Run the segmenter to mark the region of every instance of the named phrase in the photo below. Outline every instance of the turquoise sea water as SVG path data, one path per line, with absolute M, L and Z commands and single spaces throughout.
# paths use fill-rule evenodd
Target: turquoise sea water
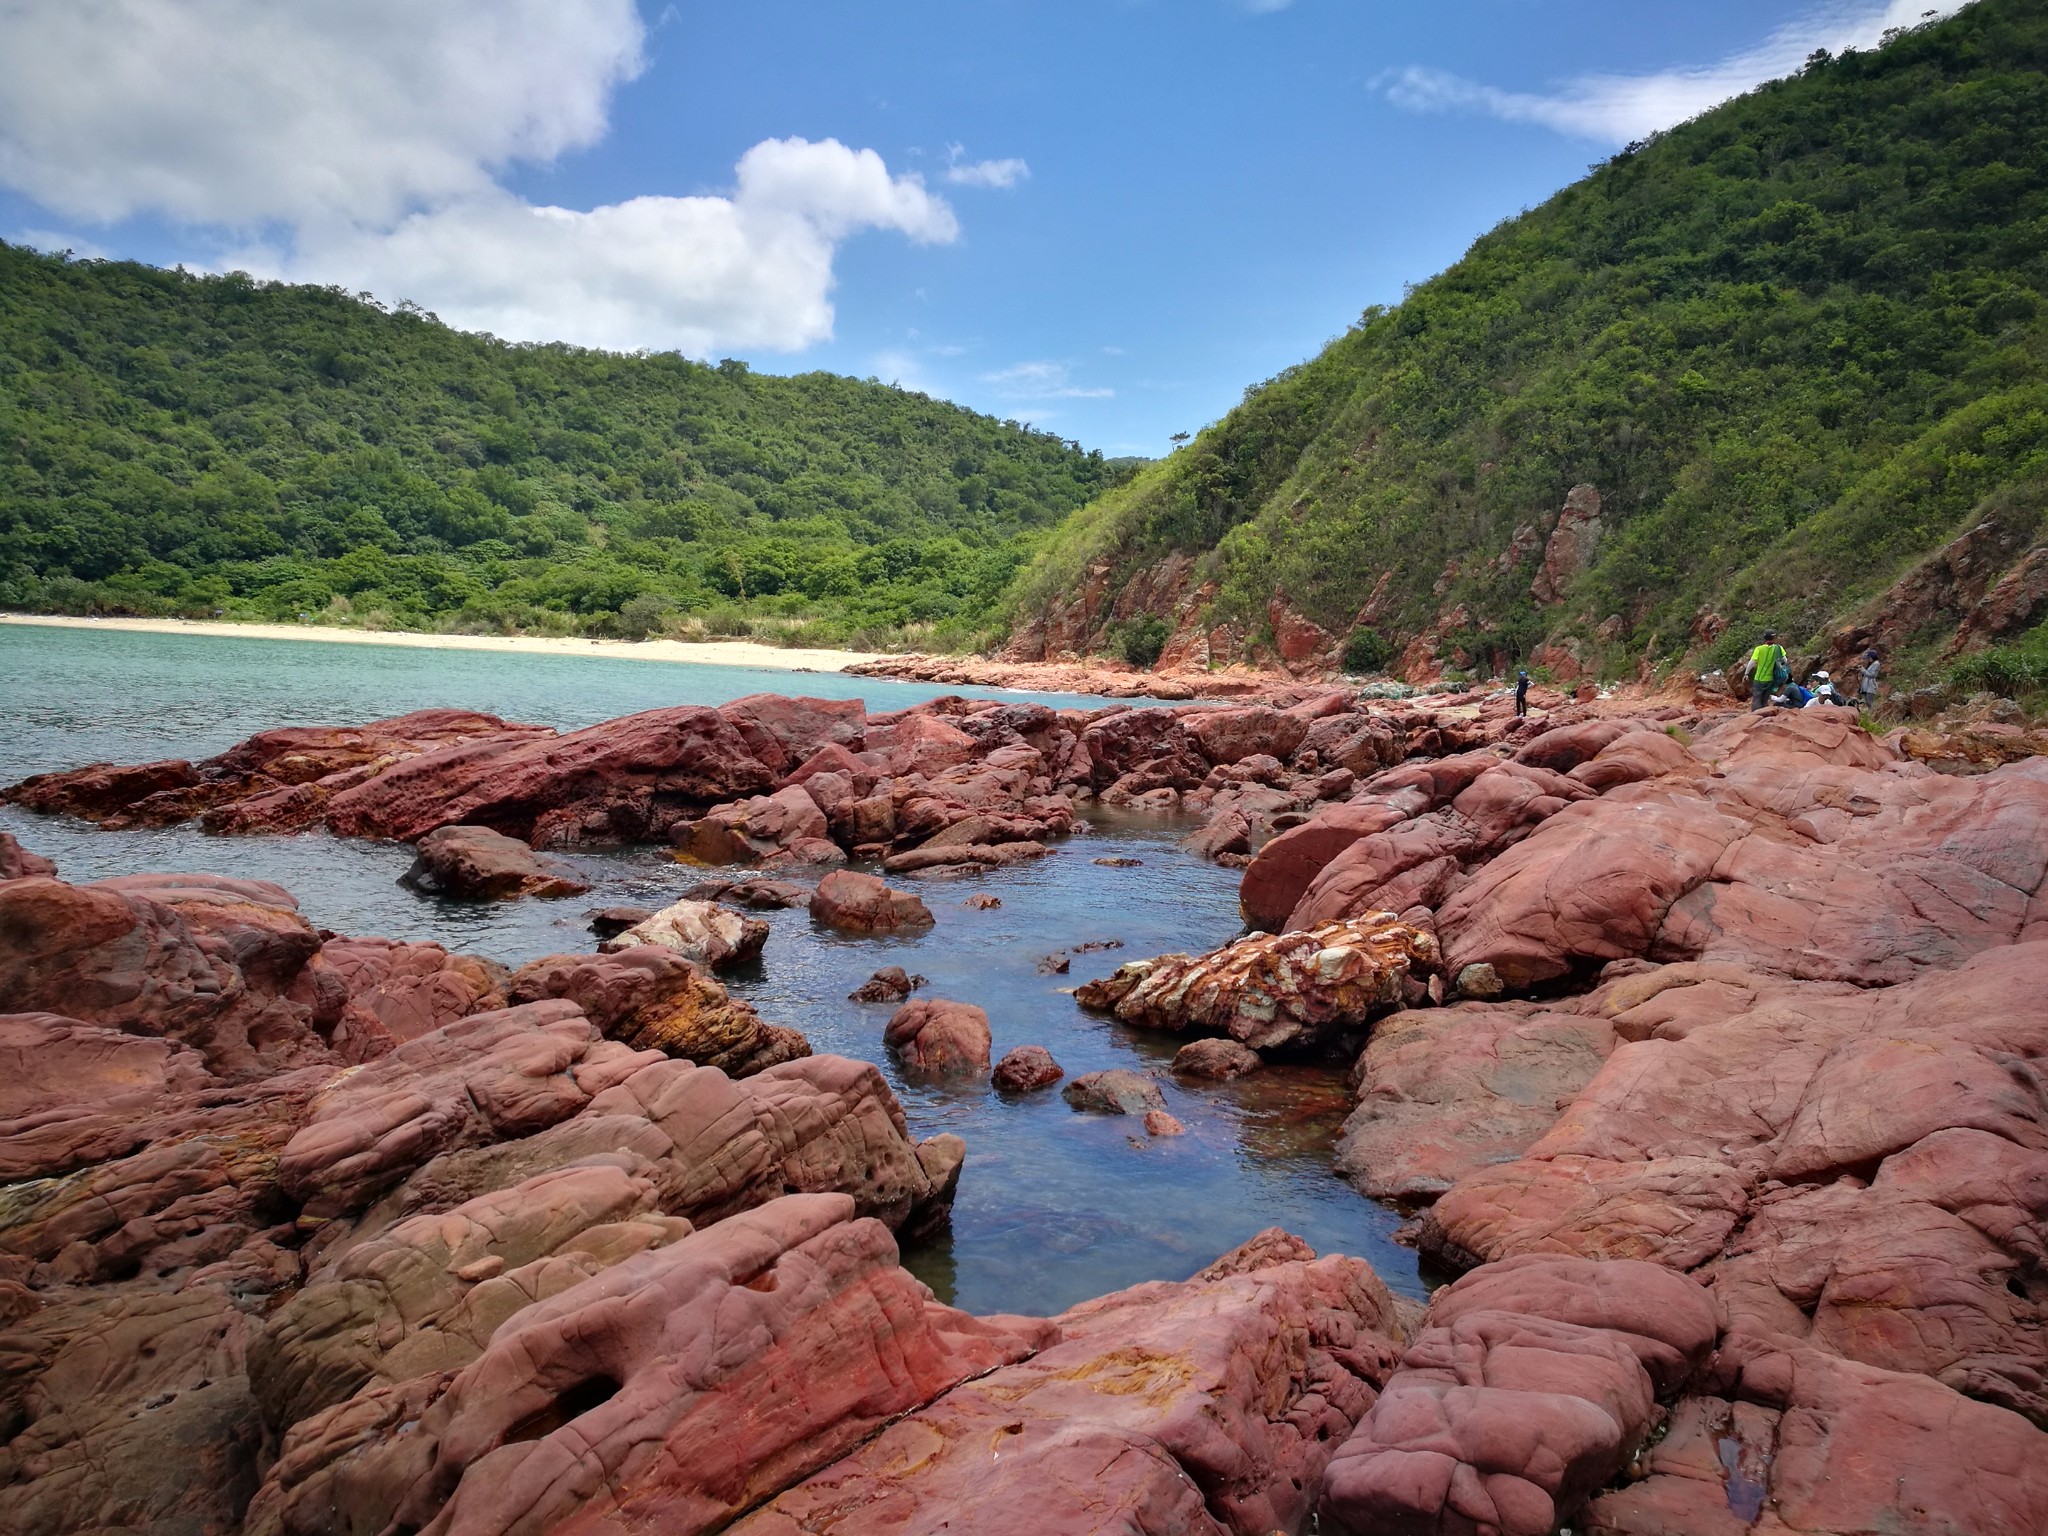
M 897 1089 L 917 1135 L 957 1131 L 970 1146 L 951 1232 L 906 1254 L 906 1261 L 944 1296 L 973 1311 L 1045 1312 L 1147 1278 L 1181 1278 L 1267 1225 L 1287 1226 L 1320 1249 L 1365 1255 L 1397 1291 L 1422 1293 L 1413 1254 L 1388 1239 L 1399 1218 L 1353 1193 L 1329 1171 L 1330 1148 L 1347 1099 L 1335 1070 L 1277 1067 L 1230 1085 L 1183 1087 L 1164 1070 L 1177 1043 L 1081 1013 L 1065 990 L 1134 956 L 1213 947 L 1236 933 L 1235 875 L 1180 852 L 1183 824 L 1090 807 L 1090 824 L 1050 858 L 974 881 L 918 883 L 938 925 L 917 939 L 852 938 L 816 928 L 802 910 L 776 913 L 761 967 L 731 981 L 768 1019 L 804 1030 L 818 1049 L 877 1061 Z M 0 782 L 92 761 L 208 756 L 269 725 L 358 722 L 437 704 L 481 709 L 568 728 L 643 709 L 772 691 L 864 699 L 871 710 L 894 709 L 949 690 L 1087 706 L 1100 701 L 695 664 L 0 626 Z M 419 897 L 396 882 L 411 858 L 404 846 L 309 836 L 217 839 L 189 827 L 119 833 L 0 807 L 0 824 L 77 881 L 143 871 L 197 870 L 273 880 L 294 892 L 309 920 L 339 932 L 434 940 L 516 965 L 543 954 L 592 948 L 585 912 L 610 904 L 662 905 L 701 877 L 650 848 L 573 857 L 596 883 L 588 897 L 474 906 Z M 1074 1114 L 1055 1090 L 1009 1101 L 984 1087 L 938 1088 L 901 1080 L 879 1042 L 889 1010 L 845 1001 L 860 980 L 887 963 L 929 976 L 928 993 L 975 1003 L 990 1013 L 997 1054 L 1020 1044 L 1046 1045 L 1070 1076 L 1115 1065 L 1154 1069 L 1187 1137 L 1153 1140 L 1134 1119 Z M 1067 975 L 1040 973 L 1042 956 L 1105 938 L 1124 948 L 1076 956 Z M 1140 868 L 1103 868 L 1092 861 L 1110 853 L 1142 859 Z M 963 905 L 977 891 L 1001 898 L 989 912 Z

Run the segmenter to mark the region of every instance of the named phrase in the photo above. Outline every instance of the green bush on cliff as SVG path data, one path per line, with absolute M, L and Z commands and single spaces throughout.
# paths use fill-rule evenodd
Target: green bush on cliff
M 1981 0 L 1951 19 L 1895 35 L 1882 50 L 1811 59 L 1805 69 L 1621 153 L 1538 208 L 1489 231 L 1458 263 L 1390 309 L 1373 308 L 1319 356 L 1264 384 L 1188 446 L 1073 516 L 1011 591 L 1020 618 L 1072 591 L 1076 571 L 1105 558 L 1120 579 L 1178 551 L 1220 587 L 1215 614 L 1261 635 L 1273 593 L 1340 634 L 1388 572 L 1378 627 L 1397 647 L 1420 633 L 1457 628 L 1483 667 L 1506 668 L 1546 638 L 1576 637 L 1590 663 L 1611 673 L 1692 653 L 1703 609 L 1736 621 L 1724 644 L 1740 648 L 1766 620 L 1802 640 L 1857 610 L 1916 560 L 1973 525 L 1989 497 L 2048 484 L 2048 9 L 2023 0 Z M 1601 491 L 1604 537 L 1559 604 L 1539 608 L 1530 594 L 1544 523 L 1579 482 Z
M 1143 614 L 1134 618 L 1112 622 L 1106 631 L 1112 652 L 1136 667 L 1148 668 L 1158 661 L 1170 634 L 1170 627 L 1161 615 Z
M 564 346 L 515 346 L 454 331 L 408 305 L 391 312 L 343 292 L 54 257 L 0 244 L 0 607 L 330 619 L 409 626 L 627 634 L 749 626 L 773 636 L 882 642 L 913 632 L 978 626 L 1049 526 L 1132 471 L 1056 438 L 891 387 L 821 374 L 778 377 L 666 355 L 623 356 Z

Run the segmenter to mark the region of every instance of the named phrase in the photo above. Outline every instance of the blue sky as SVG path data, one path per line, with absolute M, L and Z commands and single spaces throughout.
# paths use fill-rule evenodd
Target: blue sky
M 637 5 L 628 0 L 96 0 L 0 0 L 0 236 L 94 253 L 339 283 L 507 336 L 742 357 L 762 369 L 871 375 L 1049 428 L 1111 454 L 1164 452 L 1169 434 L 1215 420 L 1251 385 L 1314 352 L 1359 313 L 1446 266 L 1480 232 L 1564 186 L 1620 144 L 1796 65 L 1815 46 L 1874 45 L 1885 26 L 1918 19 L 1928 0 L 1729 0 L 1687 6 L 1606 0 L 1477 0 L 1432 4 L 1323 0 L 763 0 Z

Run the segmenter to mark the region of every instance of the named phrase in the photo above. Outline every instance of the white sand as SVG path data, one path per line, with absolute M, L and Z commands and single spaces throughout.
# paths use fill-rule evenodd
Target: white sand
M 390 645 L 436 649 L 469 649 L 532 654 L 595 655 L 621 659 L 828 672 L 841 671 L 854 662 L 873 658 L 865 653 L 840 650 L 791 648 L 733 639 L 689 643 L 661 640 L 639 642 L 562 638 L 449 635 L 399 631 L 372 631 L 316 626 L 151 619 L 0 615 L 0 624 L 97 629 L 331 643 Z

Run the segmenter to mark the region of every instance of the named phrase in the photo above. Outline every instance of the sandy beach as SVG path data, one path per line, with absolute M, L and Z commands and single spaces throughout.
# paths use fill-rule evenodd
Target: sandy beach
M 453 635 L 400 631 L 365 631 L 333 627 L 137 618 L 99 618 L 29 615 L 0 615 L 0 624 L 45 627 L 76 628 L 324 643 L 388 645 L 435 649 L 464 649 L 539 654 L 594 655 L 642 661 L 717 665 L 797 671 L 839 672 L 858 661 L 873 659 L 870 653 L 812 648 L 789 648 L 742 640 L 718 640 L 686 643 L 667 640 L 635 642 L 602 639 Z

